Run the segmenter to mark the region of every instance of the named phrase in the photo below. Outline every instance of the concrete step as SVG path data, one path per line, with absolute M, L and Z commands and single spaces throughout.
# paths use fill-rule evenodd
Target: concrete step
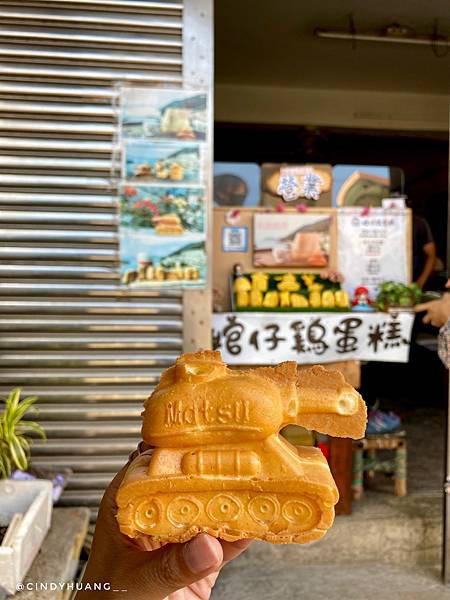
M 249 566 L 270 563 L 288 565 L 306 565 L 329 564 L 343 565 L 362 562 L 375 561 L 380 563 L 412 565 L 438 564 L 441 559 L 443 503 L 441 492 L 414 494 L 399 499 L 391 493 L 370 491 L 366 493 L 362 500 L 353 504 L 353 511 L 351 515 L 337 517 L 331 530 L 319 541 L 306 545 L 275 545 L 256 541 L 242 557 L 239 564 Z
M 450 588 L 443 586 L 440 577 L 440 571 L 438 565 L 407 567 L 403 565 L 359 564 L 335 565 L 299 565 L 295 567 L 278 562 L 267 561 L 264 566 L 260 564 L 249 565 L 239 558 L 234 562 L 235 566 L 228 565 L 222 570 L 210 600 L 315 600 L 322 598 L 329 600 L 450 600 Z

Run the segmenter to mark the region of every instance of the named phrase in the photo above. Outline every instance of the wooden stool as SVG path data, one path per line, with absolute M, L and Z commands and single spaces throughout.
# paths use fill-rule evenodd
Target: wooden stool
M 373 478 L 376 471 L 380 471 L 393 474 L 395 481 L 395 495 L 404 497 L 407 493 L 407 456 L 406 431 L 397 431 L 397 432 L 382 434 L 369 434 L 365 438 L 353 442 L 353 477 L 352 490 L 354 499 L 359 500 L 362 496 L 364 487 L 363 485 L 364 473 L 369 478 Z M 377 450 L 395 450 L 395 458 L 388 460 L 377 460 Z

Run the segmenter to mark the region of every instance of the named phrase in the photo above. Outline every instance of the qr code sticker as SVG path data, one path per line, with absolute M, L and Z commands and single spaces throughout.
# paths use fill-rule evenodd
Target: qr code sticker
M 248 227 L 223 227 L 222 236 L 222 248 L 224 252 L 247 252 L 248 248 Z

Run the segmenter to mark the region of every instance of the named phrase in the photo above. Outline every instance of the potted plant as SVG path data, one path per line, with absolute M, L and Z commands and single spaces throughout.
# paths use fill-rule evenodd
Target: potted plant
M 34 422 L 24 419 L 28 411 L 33 410 L 37 397 L 31 396 L 20 400 L 21 388 L 14 388 L 0 407 L 0 527 L 4 537 L 0 542 L 0 587 L 12 594 L 16 591 L 32 563 L 50 526 L 52 507 L 52 483 L 46 480 L 16 481 L 9 479 L 13 470 L 27 471 L 32 441 L 28 434 L 32 432 L 45 439 L 45 433 L 41 426 Z
M 380 284 L 379 291 L 375 303 L 378 309 L 382 311 L 387 311 L 391 309 L 401 310 L 410 309 L 420 301 L 422 293 L 420 288 L 414 282 L 408 285 L 401 283 L 390 281 Z

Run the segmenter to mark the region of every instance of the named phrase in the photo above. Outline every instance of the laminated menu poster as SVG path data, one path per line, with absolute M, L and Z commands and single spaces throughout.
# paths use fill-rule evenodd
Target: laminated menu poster
M 120 205 L 120 228 L 121 278 L 122 284 L 132 287 L 201 287 L 205 286 L 206 268 L 205 235 L 205 197 L 204 188 L 162 187 L 148 186 L 148 187 L 125 185 L 122 190 Z
M 130 86 L 123 88 L 121 96 L 122 130 L 122 138 L 127 139 L 144 139 L 190 141 L 196 140 L 204 142 L 207 138 L 208 123 L 207 102 L 207 93 L 200 91 L 169 89 L 160 89 Z
M 390 280 L 402 283 L 409 283 L 409 265 L 410 261 L 408 243 L 409 238 L 408 225 L 408 211 L 396 210 L 386 210 L 379 208 L 367 210 L 348 208 L 338 210 L 338 269 L 344 276 L 344 287 L 351 295 L 356 287 L 363 286 L 369 289 L 370 296 L 375 297 L 379 283 Z
M 157 143 L 146 140 L 134 140 L 125 142 L 123 155 L 124 161 L 124 173 L 126 180 L 135 184 L 147 184 L 151 183 L 162 184 L 199 184 L 201 177 L 201 145 L 192 143 L 164 142 Z
M 133 287 L 183 288 L 190 287 L 204 287 L 206 279 L 206 186 L 207 180 L 205 159 L 208 137 L 207 93 L 201 91 L 127 86 L 121 89 L 120 113 L 121 127 L 122 179 L 120 205 L 120 272 L 122 285 Z

